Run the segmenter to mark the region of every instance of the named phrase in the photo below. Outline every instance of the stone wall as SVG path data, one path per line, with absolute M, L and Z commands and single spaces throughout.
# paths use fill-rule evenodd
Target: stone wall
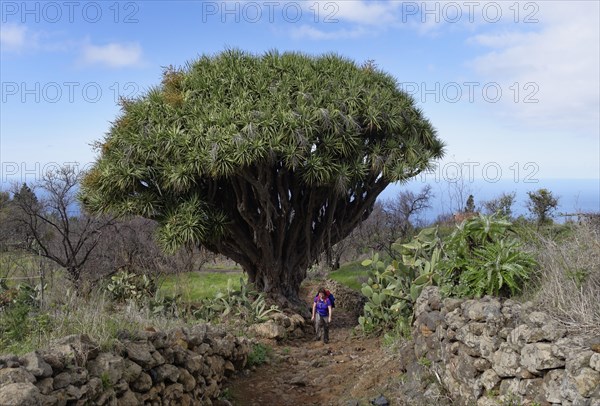
M 245 338 L 235 337 L 216 327 L 204 325 L 196 325 L 188 328 L 179 328 L 166 333 L 143 331 L 133 335 L 126 333 L 119 337 L 112 351 L 108 352 L 102 351 L 85 336 L 71 336 L 63 338 L 48 349 L 35 351 L 20 357 L 14 356 L 0 356 L 0 405 L 122 405 L 154 404 L 171 405 L 210 405 L 219 394 L 221 381 L 229 374 L 244 367 L 251 346 Z
M 441 299 L 438 288 L 428 286 L 415 304 L 415 321 L 413 333 L 415 354 L 420 363 L 430 365 L 440 379 L 452 398 L 464 405 L 557 405 L 600 406 L 600 337 L 590 338 L 570 334 L 566 329 L 547 314 L 536 310 L 531 303 L 520 304 L 514 301 L 488 297 L 478 300 Z

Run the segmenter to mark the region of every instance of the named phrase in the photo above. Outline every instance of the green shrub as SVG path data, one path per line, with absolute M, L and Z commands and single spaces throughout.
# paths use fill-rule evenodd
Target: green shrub
M 21 284 L 11 292 L 11 300 L 5 303 L 0 312 L 0 352 L 24 353 L 39 345 L 41 340 L 52 328 L 52 321 L 49 315 L 40 311 L 41 297 L 41 285 L 33 286 L 26 284 Z
M 513 240 L 502 240 L 484 245 L 473 250 L 471 261 L 466 265 L 460 275 L 460 282 L 455 290 L 459 296 L 472 296 L 480 297 L 486 294 L 498 296 L 511 296 L 521 291 L 523 282 L 529 279 L 530 271 L 536 264 L 532 256 L 521 250 L 519 244 Z
M 512 228 L 512 224 L 507 220 L 494 215 L 488 216 L 481 215 L 462 222 L 448 238 L 443 240 L 443 259 L 440 265 L 442 273 L 442 289 L 445 294 L 464 297 L 469 296 L 480 297 L 484 295 L 492 295 L 511 296 L 521 291 L 524 284 L 529 278 L 537 264 L 532 255 L 528 253 L 523 249 L 518 237 Z
M 402 266 L 396 260 L 386 266 L 384 262 L 379 260 L 379 255 L 375 254 L 373 259 L 363 261 L 363 265 L 371 267 L 367 282 L 363 284 L 361 291 L 367 300 L 364 306 L 363 316 L 359 316 L 359 324 L 366 334 L 392 329 L 397 326 L 401 328 L 405 325 L 410 325 L 409 319 L 412 312 L 412 300 L 410 296 L 410 287 L 414 276 L 410 269 Z
M 213 298 L 205 299 L 200 302 L 198 309 L 194 311 L 194 315 L 197 319 L 208 322 L 215 320 L 222 321 L 230 316 L 235 316 L 236 320 L 243 320 L 249 323 L 261 322 L 267 320 L 269 315 L 276 312 L 280 312 L 279 308 L 274 305 L 267 307 L 265 296 L 254 289 L 253 285 L 245 282 L 244 278 L 240 278 L 239 288 L 237 288 L 232 279 L 228 280 L 226 291 L 218 291 Z
M 253 346 L 252 351 L 248 354 L 247 365 L 248 367 L 257 366 L 265 363 L 267 360 L 272 350 L 271 347 L 261 343 L 258 343 Z
M 110 294 L 113 300 L 117 302 L 123 303 L 131 300 L 139 304 L 146 300 L 155 296 L 157 290 L 157 286 L 153 279 L 146 275 L 140 275 L 124 271 L 122 271 L 112 276 L 110 282 L 107 284 L 106 289 Z
M 424 229 L 408 243 L 397 242 L 392 245 L 393 252 L 398 253 L 397 257 L 388 264 L 380 260 L 378 253 L 371 259 L 366 260 L 361 264 L 370 268 L 368 281 L 364 283 L 361 291 L 367 299 L 363 314 L 359 319 L 359 324 L 366 333 L 394 330 L 402 332 L 410 325 L 414 304 L 425 286 L 438 285 L 442 287 L 442 292 L 447 295 L 465 296 L 500 295 L 508 296 L 519 292 L 532 271 L 537 265 L 533 257 L 522 249 L 516 235 L 512 231 L 510 222 L 494 216 L 480 216 L 465 221 L 458 226 L 453 233 L 443 239 L 439 236 L 437 227 Z

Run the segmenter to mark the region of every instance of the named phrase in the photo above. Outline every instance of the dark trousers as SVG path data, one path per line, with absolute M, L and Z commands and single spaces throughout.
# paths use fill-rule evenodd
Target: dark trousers
M 324 342 L 329 342 L 329 327 L 328 316 L 322 316 L 316 311 L 315 319 L 314 324 L 315 322 L 315 328 L 317 340 L 318 340 L 322 337 Z

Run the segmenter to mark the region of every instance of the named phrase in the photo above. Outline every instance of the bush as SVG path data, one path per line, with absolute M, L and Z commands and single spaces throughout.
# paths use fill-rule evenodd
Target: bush
M 139 275 L 125 271 L 122 271 L 112 276 L 106 288 L 113 300 L 119 303 L 124 303 L 131 300 L 139 304 L 155 296 L 157 289 L 156 283 L 148 275 Z
M 529 279 L 531 269 L 535 267 L 536 263 L 530 255 L 520 249 L 519 244 L 513 240 L 499 240 L 474 249 L 471 262 L 466 265 L 464 270 L 460 275 L 460 284 L 455 288 L 459 296 L 466 296 L 473 295 L 479 298 L 485 294 L 497 296 L 505 296 L 514 295 L 521 291 L 523 282 Z
M 445 294 L 464 297 L 469 296 L 481 297 L 486 294 L 490 295 L 511 296 L 521 291 L 524 284 L 529 278 L 537 264 L 532 255 L 526 252 L 522 247 L 517 234 L 513 231 L 511 222 L 495 216 L 485 216 L 481 215 L 462 222 L 448 238 L 443 241 L 443 260 L 440 267 L 443 274 L 442 290 Z
M 359 324 L 365 333 L 375 333 L 393 328 L 398 324 L 409 324 L 408 320 L 412 308 L 409 306 L 411 302 L 407 292 L 407 285 L 409 284 L 408 275 L 403 276 L 397 262 L 386 266 L 383 261 L 380 261 L 378 254 L 375 254 L 372 260 L 367 260 L 363 261 L 363 266 L 371 266 L 369 273 L 368 281 L 364 283 L 361 292 L 366 296 L 367 300 L 364 306 L 364 315 L 359 317 Z
M 261 343 L 258 343 L 253 346 L 252 351 L 248 354 L 247 365 L 249 367 L 256 366 L 266 363 L 267 359 L 272 351 L 271 347 L 268 346 Z
M 198 308 L 194 313 L 196 318 L 206 322 L 210 322 L 216 320 L 222 321 L 234 315 L 236 320 L 243 320 L 248 323 L 262 322 L 268 319 L 270 314 L 280 311 L 278 307 L 274 305 L 268 306 L 264 294 L 259 293 L 255 290 L 253 285 L 245 282 L 244 278 L 240 278 L 240 287 L 236 289 L 232 279 L 228 279 L 227 289 L 216 293 L 214 298 L 208 298 L 201 301 Z
M 28 351 L 39 345 L 42 337 L 50 331 L 52 326 L 52 320 L 47 314 L 40 311 L 40 297 L 41 285 L 33 286 L 26 284 L 21 284 L 17 288 L 10 290 L 6 290 L 3 292 L 12 292 L 10 296 L 6 296 L 5 299 L 9 298 L 0 309 L 0 353 L 4 352 L 23 353 Z
M 511 230 L 511 222 L 492 216 L 480 216 L 463 221 L 452 234 L 442 239 L 439 235 L 437 227 L 424 229 L 408 243 L 395 242 L 392 247 L 399 258 L 393 260 L 388 264 L 380 260 L 377 253 L 372 259 L 363 261 L 363 265 L 371 267 L 368 281 L 364 283 L 361 292 L 369 299 L 364 307 L 364 315 L 358 319 L 363 330 L 368 333 L 394 329 L 400 332 L 405 331 L 412 316 L 414 303 L 426 285 L 440 285 L 445 295 L 465 296 L 500 295 L 509 296 L 519 292 L 537 264 L 531 255 L 522 249 L 516 235 Z

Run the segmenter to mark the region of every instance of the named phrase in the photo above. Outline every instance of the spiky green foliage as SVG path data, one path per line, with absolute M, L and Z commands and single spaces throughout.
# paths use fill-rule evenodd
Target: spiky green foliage
M 203 56 L 181 69 L 168 68 L 164 73 L 162 84 L 141 97 L 122 102 L 123 113 L 115 122 L 106 138 L 99 146 L 101 155 L 83 184 L 84 203 L 92 211 L 139 215 L 158 220 L 160 225 L 159 240 L 170 250 L 191 242 L 226 255 L 240 263 L 259 289 L 293 298 L 310 264 L 324 249 L 345 237 L 371 210 L 376 197 L 390 182 L 407 180 L 431 166 L 432 160 L 442 156 L 443 147 L 431 125 L 407 94 L 399 90 L 396 80 L 370 63 L 362 66 L 336 55 L 314 57 L 297 53 L 270 52 L 258 56 L 231 49 L 215 56 Z

